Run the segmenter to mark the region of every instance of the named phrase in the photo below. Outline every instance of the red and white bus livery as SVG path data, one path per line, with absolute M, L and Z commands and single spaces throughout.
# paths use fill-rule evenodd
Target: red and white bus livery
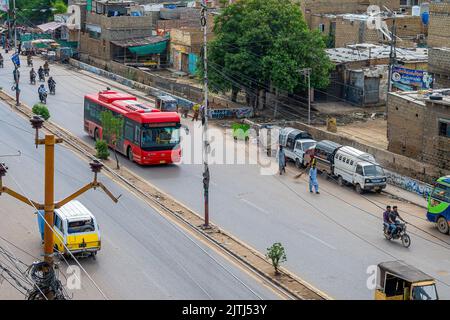
M 143 165 L 167 164 L 179 162 L 181 158 L 180 135 L 180 117 L 178 113 L 174 112 L 163 112 L 148 105 L 137 101 L 136 97 L 131 95 L 110 90 L 99 92 L 99 93 L 86 95 L 84 99 L 84 130 L 92 137 L 97 140 L 102 138 L 101 112 L 108 110 L 112 112 L 114 116 L 122 116 L 124 119 L 124 127 L 122 131 L 122 136 L 118 139 L 117 146 L 117 151 L 125 155 L 131 160 Z

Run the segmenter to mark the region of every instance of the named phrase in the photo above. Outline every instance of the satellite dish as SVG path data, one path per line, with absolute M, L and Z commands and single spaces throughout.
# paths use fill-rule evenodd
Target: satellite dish
M 72 30 L 74 29 L 79 30 L 81 27 L 81 11 L 79 6 L 77 5 L 69 5 L 67 13 L 70 14 L 69 18 L 67 20 L 66 24 L 68 28 Z

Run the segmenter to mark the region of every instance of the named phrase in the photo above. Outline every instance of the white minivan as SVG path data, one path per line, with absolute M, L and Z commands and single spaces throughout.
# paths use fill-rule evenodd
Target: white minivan
M 376 161 L 372 155 L 361 151 L 352 147 L 344 146 L 337 150 L 334 159 L 334 167 L 333 174 L 337 177 L 339 185 L 343 185 L 347 183 L 354 185 L 358 193 L 362 193 L 365 191 L 372 191 L 381 192 L 386 186 L 386 181 L 387 179 L 383 169 Z

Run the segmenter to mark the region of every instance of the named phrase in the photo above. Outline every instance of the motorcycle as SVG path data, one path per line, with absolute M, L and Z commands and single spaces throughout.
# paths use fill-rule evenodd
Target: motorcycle
M 4 64 L 3 60 L 4 59 L 0 60 L 0 68 L 4 68 Z
M 36 74 L 35 76 L 34 74 L 30 76 L 30 84 L 35 85 L 36 83 Z
M 44 74 L 47 78 L 49 75 L 49 69 L 45 68 L 44 69 Z
M 50 94 L 55 95 L 56 88 L 56 84 L 52 84 L 50 85 L 49 86 L 49 90 Z
M 39 76 L 39 82 L 45 82 L 45 78 L 44 73 L 40 73 Z
M 33 67 L 33 63 L 31 59 L 28 59 L 27 62 L 27 66 L 29 67 Z
M 47 94 L 48 93 L 39 93 L 39 98 L 41 103 L 46 104 Z
M 396 223 L 395 226 L 395 230 L 390 235 L 389 231 L 389 226 L 387 223 L 383 223 L 383 233 L 387 240 L 394 240 L 401 239 L 402 245 L 406 248 L 410 247 L 411 242 L 410 238 L 406 231 L 406 223 Z

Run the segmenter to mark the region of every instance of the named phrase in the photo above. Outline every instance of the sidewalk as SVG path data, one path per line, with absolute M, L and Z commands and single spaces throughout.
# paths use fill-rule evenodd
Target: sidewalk
M 427 207 L 427 200 L 421 196 L 417 194 L 404 190 L 395 186 L 391 185 L 388 184 L 384 192 L 390 195 L 407 201 L 411 203 L 426 209 Z

